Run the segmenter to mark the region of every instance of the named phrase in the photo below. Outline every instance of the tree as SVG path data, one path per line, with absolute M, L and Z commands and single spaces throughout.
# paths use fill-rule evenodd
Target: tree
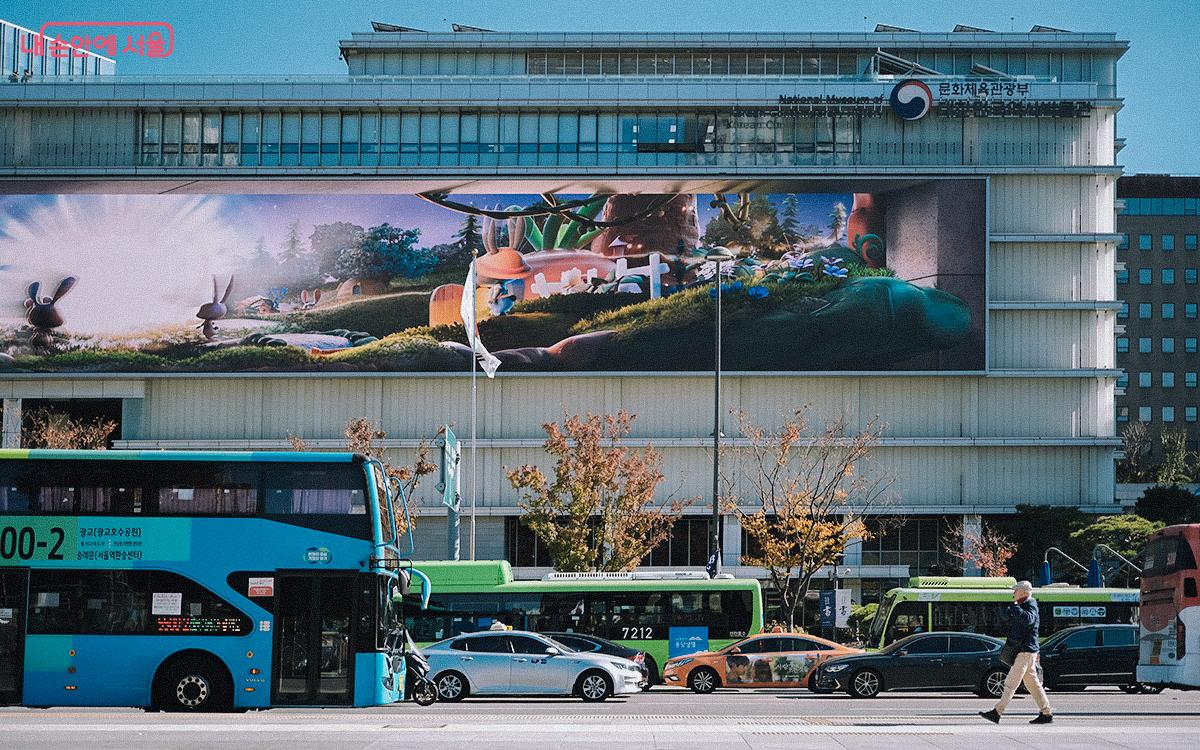
M 702 241 L 706 246 L 723 246 L 772 257 L 777 257 L 788 248 L 784 232 L 780 225 L 777 211 L 766 194 L 756 194 L 751 198 L 747 220 L 743 222 L 734 222 L 722 216 L 712 219 L 706 226 Z
M 890 478 L 871 471 L 870 457 L 882 434 L 882 424 L 874 418 L 858 433 L 851 432 L 843 418 L 832 419 L 817 428 L 811 425 L 807 406 L 789 416 L 777 430 L 756 425 L 744 412 L 737 412 L 740 433 L 747 445 L 733 452 L 734 465 L 746 488 L 740 497 L 730 486 L 726 499 L 728 511 L 736 515 L 749 540 L 749 552 L 742 555 L 741 564 L 764 568 L 780 599 L 780 619 L 793 628 L 797 607 L 804 599 L 812 579 L 822 567 L 836 563 L 849 540 L 870 538 L 864 522 L 885 504 Z
M 1158 484 L 1146 489 L 1136 503 L 1135 510 L 1139 516 L 1168 525 L 1191 523 L 1200 523 L 1200 497 L 1183 487 L 1175 484 Z
M 1018 504 L 1013 515 L 993 520 L 992 526 L 1011 540 L 1017 546 L 1007 565 L 1011 574 L 1019 578 L 1034 579 L 1038 574 L 1043 557 L 1049 547 L 1069 548 L 1071 543 L 1071 533 L 1089 522 L 1092 517 L 1073 507 Z M 1064 577 L 1074 576 L 1075 572 L 1068 570 Z
M 1143 462 L 1148 458 L 1150 451 L 1150 440 L 1147 424 L 1139 421 L 1128 424 L 1121 433 L 1124 457 L 1119 463 L 1117 474 L 1118 481 L 1127 482 L 1135 482 L 1143 480 L 1146 471 Z
M 1160 484 L 1191 481 L 1193 474 L 1193 469 L 1191 465 L 1191 454 L 1187 449 L 1187 433 L 1181 430 L 1165 430 L 1159 435 L 1163 451 L 1163 460 L 1156 471 L 1156 481 Z
M 521 492 L 522 520 L 547 548 L 558 570 L 566 572 L 631 570 L 657 546 L 666 540 L 674 523 L 681 517 L 686 502 L 655 502 L 654 494 L 663 477 L 660 454 L 650 446 L 640 450 L 630 449 L 622 441 L 630 434 L 634 417 L 623 410 L 614 415 L 568 415 L 562 424 L 546 422 L 544 449 L 555 461 L 552 480 L 531 464 L 505 472 L 512 486 Z
M 789 247 L 795 244 L 799 238 L 799 229 L 797 221 L 798 211 L 798 200 L 796 194 L 788 193 L 783 201 L 783 210 L 782 217 L 779 224 L 785 242 Z
M 846 231 L 849 213 L 845 205 L 841 201 L 834 204 L 830 217 L 830 230 L 833 242 L 838 242 L 843 236 Z
M 364 234 L 364 227 L 348 222 L 336 222 L 315 226 L 309 238 L 313 265 L 316 272 L 322 276 L 335 273 L 340 255 L 344 252 L 359 245 Z
M 396 276 L 411 278 L 423 276 L 436 264 L 437 258 L 427 249 L 415 247 L 421 235 L 420 229 L 400 229 L 385 223 L 367 230 L 356 246 L 344 251 L 338 257 L 338 274 L 344 278 L 364 278 L 386 281 Z
M 478 217 L 473 214 L 466 214 L 462 226 L 453 238 L 461 257 L 473 258 L 484 250 L 481 229 Z
M 116 422 L 100 418 L 90 419 L 73 419 L 68 415 L 45 408 L 29 411 L 25 416 L 23 428 L 22 445 L 28 448 L 104 450 L 108 448 L 108 440 L 118 427 Z
M 1164 525 L 1160 522 L 1152 521 L 1137 515 L 1127 514 L 1104 516 L 1100 517 L 1090 524 L 1072 533 L 1072 540 L 1081 548 L 1090 551 L 1099 544 L 1103 544 L 1131 561 L 1139 555 L 1149 536 Z
M 429 461 L 429 444 L 423 439 L 418 445 L 414 462 L 410 465 L 395 465 L 387 460 L 385 450 L 377 442 L 387 439 L 387 434 L 377 424 L 365 418 L 355 418 L 347 421 L 343 431 L 346 441 L 347 450 L 379 461 L 387 478 L 398 484 L 408 502 L 408 518 L 406 519 L 403 507 L 393 506 L 395 525 L 398 533 L 407 533 L 409 522 L 414 522 L 417 516 L 416 491 L 422 478 L 436 471 L 438 467 Z M 311 449 L 302 437 L 289 434 L 288 439 L 293 450 L 306 451 Z
M 970 564 L 978 568 L 983 575 L 996 577 L 1009 575 L 1008 562 L 1016 554 L 1017 545 L 1007 536 L 989 523 L 981 523 L 978 528 L 968 527 L 961 518 L 949 524 L 943 539 L 943 545 L 948 554 L 965 565 Z
M 288 227 L 288 232 L 281 246 L 281 251 L 279 257 L 279 262 L 285 265 L 299 260 L 305 252 L 301 242 L 299 231 L 299 220 L 294 220 Z

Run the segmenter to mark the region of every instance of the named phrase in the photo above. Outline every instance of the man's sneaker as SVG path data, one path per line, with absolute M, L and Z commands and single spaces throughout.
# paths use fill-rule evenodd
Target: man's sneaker
M 1053 722 L 1053 717 L 1049 714 L 1040 714 L 1028 723 L 1033 724 L 1049 724 Z
M 993 723 L 998 724 L 1000 721 L 1001 715 L 994 709 L 983 712 L 979 712 L 979 716 Z

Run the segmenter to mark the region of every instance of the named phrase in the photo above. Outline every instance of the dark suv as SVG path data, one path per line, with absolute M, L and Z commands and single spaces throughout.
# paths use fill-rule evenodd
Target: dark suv
M 1042 643 L 1040 661 L 1043 669 L 1045 686 L 1052 690 L 1080 690 L 1090 686 L 1117 686 L 1127 693 L 1161 692 L 1161 688 L 1155 689 L 1138 683 L 1136 679 L 1139 630 L 1137 625 L 1107 624 L 1072 626 L 1053 634 Z

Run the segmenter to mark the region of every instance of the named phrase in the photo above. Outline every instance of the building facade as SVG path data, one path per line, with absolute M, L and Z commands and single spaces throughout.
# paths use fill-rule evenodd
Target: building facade
M 11 193 L 272 193 L 557 192 L 704 193 L 919 185 L 949 201 L 957 179 L 983 186 L 978 226 L 985 239 L 983 294 L 974 315 L 981 346 L 976 366 L 887 371 L 727 372 L 725 403 L 766 421 L 806 403 L 859 429 L 876 416 L 888 425 L 874 460 L 894 478 L 895 512 L 909 520 L 899 529 L 847 550 L 841 577 L 867 593 L 938 564 L 946 519 L 974 524 L 1026 502 L 1115 511 L 1114 333 L 1119 306 L 1114 292 L 1116 156 L 1116 63 L 1128 45 L 1109 33 L 974 33 L 579 34 L 575 33 L 356 33 L 340 44 L 347 75 L 66 78 L 0 89 L 0 190 Z M 28 374 L 0 371 L 6 442 L 18 440 L 22 399 L 102 400 L 120 412 L 119 448 L 287 448 L 289 435 L 301 435 L 315 447 L 336 447 L 347 418 L 376 419 L 389 434 L 386 446 L 399 461 L 446 422 L 462 436 L 470 419 L 470 377 L 450 374 Z M 538 575 L 549 562 L 517 520 L 517 498 L 502 470 L 543 459 L 541 425 L 571 409 L 638 414 L 633 441 L 653 444 L 664 453 L 667 492 L 700 499 L 651 565 L 703 564 L 710 498 L 711 372 L 502 373 L 479 387 L 477 557 L 510 557 L 521 574 Z M 444 512 L 428 490 L 418 528 L 421 555 L 445 550 Z M 739 571 L 742 537 L 735 518 L 724 517 L 724 564 Z M 901 85 L 925 89 L 925 109 L 902 97 Z M 958 221 L 944 212 L 933 224 Z
M 1117 288 L 1124 305 L 1117 315 L 1123 330 L 1117 337 L 1117 365 L 1125 371 L 1118 383 L 1117 408 L 1118 430 L 1135 421 L 1147 425 L 1153 463 L 1162 458 L 1161 435 L 1164 431 L 1184 432 L 1188 451 L 1196 452 L 1200 438 L 1198 373 L 1200 367 L 1198 306 L 1200 302 L 1200 252 L 1196 241 L 1200 231 L 1200 178 L 1162 175 L 1135 175 L 1120 178 L 1117 188 L 1120 207 L 1116 224 L 1119 231 Z

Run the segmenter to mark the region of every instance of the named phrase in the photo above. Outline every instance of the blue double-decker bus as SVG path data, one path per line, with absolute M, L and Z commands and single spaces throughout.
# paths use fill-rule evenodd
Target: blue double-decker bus
M 382 466 L 357 454 L 342 453 L 0 450 L 0 703 L 33 706 L 131 706 L 170 710 L 237 710 L 278 706 L 371 706 L 403 699 L 403 659 L 388 657 L 401 624 L 392 608 L 412 567 L 400 553 L 396 519 L 407 517 L 402 494 L 390 487 Z

